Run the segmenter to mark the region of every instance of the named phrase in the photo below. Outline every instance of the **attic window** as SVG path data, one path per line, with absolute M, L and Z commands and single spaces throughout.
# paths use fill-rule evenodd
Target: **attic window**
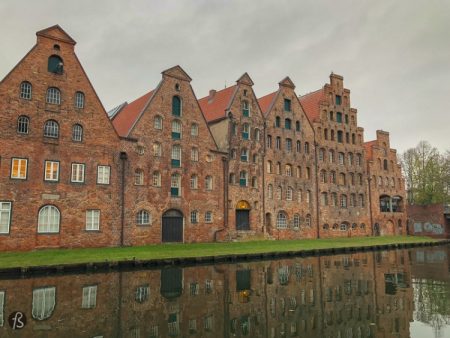
M 59 51 L 60 51 L 60 46 L 57 44 L 56 43 L 53 47 L 54 50 Z
M 175 89 L 176 91 L 180 91 L 180 86 L 177 82 L 175 85 Z
M 53 55 L 49 57 L 48 62 L 48 71 L 55 74 L 63 74 L 63 61 L 60 57 L 56 55 Z
M 245 89 L 244 88 L 243 95 L 244 96 L 246 97 L 247 95 L 247 90 Z

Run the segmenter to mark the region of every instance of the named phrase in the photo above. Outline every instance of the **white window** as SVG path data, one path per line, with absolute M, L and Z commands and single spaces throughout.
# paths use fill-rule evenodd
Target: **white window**
M 140 210 L 137 214 L 136 219 L 136 223 L 139 225 L 150 225 L 151 223 L 151 216 L 149 212 L 145 210 Z
M 44 136 L 47 137 L 54 138 L 58 138 L 59 136 L 59 126 L 57 122 L 53 120 L 49 120 L 45 122 L 44 129 Z
M 45 181 L 58 181 L 59 179 L 59 162 L 53 161 L 45 161 Z
M 98 231 L 99 230 L 100 222 L 100 210 L 87 210 L 86 213 L 86 230 L 94 231 Z
M 195 283 L 190 283 L 189 290 L 190 288 L 190 295 L 192 296 L 199 295 L 200 287 L 198 283 L 194 282 Z
M 192 211 L 191 210 L 190 217 L 191 223 L 196 224 L 194 223 L 198 223 L 198 211 L 196 210 Z
M 191 160 L 197 162 L 199 157 L 199 155 L 198 148 L 192 148 L 191 151 Z
M 161 185 L 161 175 L 159 171 L 155 171 L 154 173 L 153 171 L 153 186 L 158 187 L 162 186 Z
M 277 216 L 277 228 L 283 228 L 281 229 L 287 228 L 287 217 L 285 213 L 283 212 L 279 212 Z
M 190 183 L 190 188 L 193 189 L 198 189 L 198 176 L 194 174 L 194 175 L 191 176 Z
M 205 216 L 205 222 L 208 223 L 212 223 L 213 219 L 213 215 L 212 211 L 206 211 Z
M 75 107 L 80 109 L 84 108 L 85 97 L 83 92 L 77 91 L 75 95 Z
M 142 169 L 137 169 L 135 170 L 134 183 L 136 185 L 143 185 L 144 183 L 144 173 Z
M 16 158 L 12 158 L 11 167 L 11 178 L 16 179 L 26 179 L 27 177 L 27 159 Z
M 9 231 L 11 219 L 11 202 L 4 202 L 0 201 L 0 234 L 8 234 L 10 230 Z
M 32 317 L 37 320 L 44 320 L 51 317 L 52 314 L 55 307 L 56 287 L 47 287 L 45 288 L 33 289 L 32 308 Z
M 135 297 L 136 302 L 141 303 L 143 303 L 147 301 L 149 297 L 150 293 L 150 288 L 148 284 L 144 285 L 142 285 L 136 288 Z
M 194 123 L 191 126 L 191 136 L 195 136 L 194 137 L 198 136 L 198 124 Z
M 82 292 L 82 308 L 85 309 L 92 309 L 96 307 L 97 289 L 97 285 L 92 285 L 94 286 L 89 286 L 83 287 Z
M 290 187 L 288 187 L 286 191 L 286 200 L 288 201 L 292 201 L 293 197 L 293 189 Z
M 158 115 L 159 116 L 155 116 L 154 121 L 154 128 L 160 130 L 162 130 L 163 124 L 162 117 Z
M 5 293 L 4 291 L 0 291 L 0 327 L 3 327 L 4 325 L 4 309 L 5 297 Z
M 47 89 L 46 102 L 50 104 L 55 104 L 59 105 L 60 104 L 61 96 L 59 89 L 52 87 Z
M 81 142 L 83 137 L 83 127 L 79 124 L 75 124 L 72 129 L 72 140 L 76 142 Z
M 208 190 L 212 190 L 213 188 L 213 180 L 212 176 L 206 176 L 205 181 L 205 189 Z
M 182 130 L 182 126 L 180 121 L 178 120 L 173 120 L 172 123 L 172 138 L 175 139 L 181 139 Z
M 54 206 L 50 205 L 46 205 L 40 209 L 39 213 L 38 222 L 38 233 L 58 233 L 60 224 L 60 213 L 58 209 Z
M 157 157 L 160 157 L 162 155 L 162 151 L 161 144 L 157 142 L 156 141 L 153 145 L 153 155 Z
M 181 165 L 181 146 L 179 145 L 174 145 L 172 146 L 171 159 L 171 163 L 172 167 L 180 167 Z
M 344 165 L 344 153 L 339 152 L 338 155 L 338 161 L 339 165 Z
M 71 182 L 76 183 L 83 183 L 85 179 L 85 164 L 73 163 L 72 165 Z
M 204 329 L 207 331 L 211 331 L 213 328 L 213 315 L 209 315 L 205 317 L 204 322 Z
M 176 197 L 181 195 L 181 179 L 179 174 L 175 173 L 171 175 L 171 196 Z
M 29 118 L 26 116 L 20 116 L 18 119 L 17 132 L 21 134 L 28 134 L 29 130 Z
M 21 83 L 20 90 L 20 98 L 21 98 L 29 100 L 32 98 L 32 85 L 28 82 L 25 81 Z
M 294 217 L 293 227 L 296 229 L 298 229 L 300 226 L 300 216 L 299 214 L 295 214 Z
M 109 184 L 110 182 L 110 166 L 105 166 L 101 165 L 97 167 L 97 183 L 100 184 Z

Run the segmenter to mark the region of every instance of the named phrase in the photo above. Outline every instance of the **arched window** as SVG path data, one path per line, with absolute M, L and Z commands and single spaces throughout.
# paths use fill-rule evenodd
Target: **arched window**
M 181 178 L 179 174 L 177 173 L 175 173 L 171 175 L 171 195 L 172 197 L 176 197 L 181 195 Z
M 353 165 L 353 153 L 349 152 L 351 153 L 348 153 L 348 163 L 349 165 Z
M 362 166 L 362 155 L 358 153 L 356 156 L 356 165 L 361 166 Z
M 279 116 L 276 116 L 275 121 L 275 127 L 280 127 L 281 125 L 281 120 Z
M 296 168 L 296 176 L 297 178 L 301 178 L 302 174 L 301 168 L 302 167 L 298 166 Z
M 341 195 L 340 204 L 341 208 L 347 208 L 347 196 L 343 194 Z
M 291 129 L 291 125 L 292 123 L 291 119 L 286 118 L 285 121 L 285 129 L 289 130 Z
M 162 118 L 161 116 L 157 115 L 154 118 L 154 128 L 158 130 L 162 130 L 163 125 Z
M 208 176 L 210 175 L 206 176 L 205 181 L 205 189 L 208 190 L 212 190 L 213 188 L 213 180 L 212 176 Z
M 286 200 L 288 201 L 292 201 L 293 197 L 293 189 L 290 187 L 288 187 L 286 191 Z
M 340 173 L 339 176 L 339 185 L 346 185 L 346 177 L 345 173 Z
M 254 153 L 256 154 L 253 154 L 252 158 L 252 162 L 254 163 L 258 163 L 258 158 L 259 160 L 258 154 Z
M 288 138 L 286 138 L 285 143 L 285 148 L 287 152 L 291 152 L 292 150 L 292 139 Z
M 332 194 L 331 192 L 331 206 L 336 207 L 337 205 L 337 193 L 333 192 Z
M 152 178 L 152 182 L 153 186 L 158 187 L 162 186 L 161 185 L 161 173 L 158 171 L 154 171 L 153 174 Z
M 336 122 L 338 123 L 342 123 L 342 114 L 341 112 L 337 112 L 336 115 Z
M 338 154 L 338 164 L 340 165 L 344 165 L 344 153 L 340 152 Z
M 20 98 L 28 100 L 31 100 L 32 96 L 32 87 L 31 83 L 25 81 L 21 83 L 20 88 Z
M 359 205 L 360 207 L 364 207 L 365 205 L 364 199 L 364 195 L 363 194 L 359 194 Z
M 267 148 L 270 148 L 268 149 L 272 148 L 272 137 L 271 135 L 267 135 L 267 143 L 266 141 Z
M 151 216 L 149 212 L 145 210 L 141 210 L 137 213 L 136 217 L 136 221 L 137 225 L 150 225 L 151 223 Z
M 84 108 L 85 100 L 85 96 L 83 92 L 79 91 L 78 90 L 75 94 L 75 107 L 80 109 Z
M 331 171 L 330 174 L 329 178 L 330 182 L 331 183 L 336 184 L 336 173 L 335 171 Z
M 41 321 L 50 318 L 54 310 L 56 302 L 56 287 L 47 287 L 43 288 L 33 289 L 32 306 L 32 315 L 33 319 Z
M 178 96 L 173 96 L 172 99 L 172 115 L 179 117 L 181 117 L 182 111 L 182 107 L 181 98 Z
M 301 143 L 300 141 L 296 141 L 296 149 L 297 153 L 301 153 Z
M 285 167 L 285 172 L 286 176 L 292 176 L 292 165 L 288 164 L 286 164 Z
M 195 136 L 194 137 L 198 136 L 198 124 L 196 123 L 192 123 L 191 126 L 191 136 Z
M 388 163 L 387 159 L 384 159 L 383 164 L 383 169 L 387 171 L 388 169 Z
M 45 137 L 58 138 L 59 136 L 59 126 L 57 122 L 53 120 L 49 120 L 45 122 L 44 127 L 44 135 Z
M 352 136 L 352 144 L 356 144 L 356 137 L 354 133 L 353 132 L 351 138 Z
M 325 149 L 321 148 L 319 151 L 319 159 L 320 161 L 324 161 L 325 153 Z
M 276 167 L 276 174 L 281 175 L 281 163 L 279 162 L 277 162 Z
M 356 205 L 356 196 L 353 192 L 351 195 L 350 193 L 350 197 L 349 206 L 351 207 L 355 207 Z
M 327 183 L 327 174 L 325 170 L 321 170 L 320 173 L 320 182 L 323 183 Z
M 63 74 L 63 68 L 64 66 L 62 58 L 57 55 L 51 55 L 48 59 L 48 71 L 55 74 Z
M 304 144 L 304 150 L 306 154 L 309 154 L 310 150 L 308 141 L 307 143 L 306 141 Z
M 329 230 L 329 224 L 325 223 L 324 225 L 323 223 L 323 230 Z
M 229 176 L 229 183 L 231 184 L 235 184 L 235 175 L 234 173 L 230 173 Z
M 247 172 L 245 171 L 241 171 L 240 174 L 240 186 L 245 187 L 247 186 L 248 176 Z
M 276 194 L 277 200 L 282 200 L 282 188 L 283 187 L 279 186 L 277 188 Z
M 267 173 L 272 173 L 272 161 L 268 160 L 270 161 L 267 161 Z
M 144 173 L 142 169 L 136 169 L 135 171 L 134 180 L 134 184 L 137 185 L 143 185 L 144 183 Z
M 303 198 L 303 191 L 300 189 L 298 192 L 298 201 L 301 202 L 302 202 Z
M 250 127 L 248 123 L 244 123 L 242 127 L 242 137 L 244 140 L 248 140 L 250 135 Z
M 199 219 L 199 212 L 197 210 L 193 210 L 192 212 L 191 210 L 190 216 L 190 220 L 192 224 L 194 224 L 198 223 Z
M 171 157 L 171 163 L 172 167 L 180 167 L 181 165 L 181 146 L 179 145 L 174 145 L 172 146 Z
M 268 197 L 269 199 L 273 199 L 273 188 L 272 184 L 269 184 L 268 187 L 267 192 L 268 190 Z
M 248 162 L 248 150 L 245 148 L 244 147 L 241 151 L 241 153 L 240 157 L 241 161 L 246 162 Z
M 194 147 L 191 150 L 191 161 L 197 162 L 199 159 L 199 153 L 198 148 Z
M 321 205 L 323 206 L 327 206 L 328 204 L 328 194 L 326 192 L 322 192 L 321 195 Z
M 279 228 L 283 229 L 287 228 L 287 214 L 281 211 L 277 214 L 277 228 Z
M 353 173 L 349 173 L 350 179 L 350 183 L 351 185 L 355 185 L 355 178 Z
M 310 190 L 307 190 L 306 195 L 306 201 L 308 204 L 312 203 L 311 192 Z
M 301 128 L 300 121 L 296 121 L 296 131 L 299 132 L 300 132 Z
M 334 152 L 333 150 L 329 150 L 329 161 L 330 163 L 334 163 Z
M 26 116 L 22 116 L 24 115 L 18 117 L 17 132 L 21 134 L 28 134 L 29 132 L 29 118 Z
M 257 188 L 258 186 L 257 178 L 258 177 L 254 176 L 252 178 L 252 186 L 253 188 Z
M 60 211 L 55 206 L 51 205 L 46 205 L 41 208 L 39 212 L 38 223 L 38 233 L 58 233 L 60 225 Z
M 330 140 L 333 141 L 335 140 L 335 131 L 332 129 L 330 132 Z
M 305 219 L 305 223 L 306 227 L 311 227 L 311 215 L 309 214 L 307 214 Z
M 261 140 L 260 139 L 260 130 L 257 128 L 255 128 L 254 131 L 254 139 L 257 141 Z
M 328 140 L 328 130 L 326 127 L 324 130 L 324 139 L 327 140 Z
M 178 120 L 173 120 L 172 123 L 172 139 L 181 139 L 181 135 L 182 129 L 181 122 Z
M 300 226 L 300 215 L 298 214 L 294 214 L 293 223 L 293 227 L 294 229 L 298 229 Z
M 244 117 L 249 117 L 250 115 L 250 109 L 249 102 L 247 101 L 242 101 L 242 113 Z
M 72 140 L 76 142 L 82 142 L 83 138 L 83 127 L 79 124 L 75 124 L 72 129 Z
M 61 94 L 59 89 L 55 87 L 51 87 L 49 88 L 48 88 L 46 96 L 46 102 L 50 104 L 53 104 L 60 105 L 61 99 Z
M 153 142 L 153 156 L 160 157 L 162 154 L 162 148 L 160 143 L 159 142 L 155 142 L 154 144 Z
M 196 190 L 194 189 L 198 189 L 198 176 L 195 174 L 193 174 L 190 179 L 190 188 Z

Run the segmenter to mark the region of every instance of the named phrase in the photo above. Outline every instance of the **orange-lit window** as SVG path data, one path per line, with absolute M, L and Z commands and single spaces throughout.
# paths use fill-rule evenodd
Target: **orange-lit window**
M 16 158 L 12 158 L 11 173 L 11 178 L 16 179 L 26 179 L 27 177 L 27 159 Z

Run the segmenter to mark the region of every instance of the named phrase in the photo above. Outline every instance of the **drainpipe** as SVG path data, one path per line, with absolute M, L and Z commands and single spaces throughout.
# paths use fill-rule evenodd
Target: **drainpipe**
M 369 171 L 368 173 L 368 179 L 369 199 L 368 204 L 369 202 L 369 209 L 370 221 L 371 231 L 371 235 L 374 236 L 374 230 L 372 210 L 372 205 L 371 188 L 371 176 Z
M 126 162 L 128 158 L 127 153 L 125 152 L 120 152 L 120 159 L 122 164 L 121 183 L 121 224 L 120 245 L 124 247 L 124 238 L 125 216 L 125 176 Z
M 223 156 L 222 158 L 223 170 L 223 183 L 224 181 L 223 198 L 224 218 L 224 228 L 228 228 L 228 177 L 229 173 L 228 166 L 229 163 L 227 157 Z
M 316 134 L 314 130 L 314 159 L 315 177 L 316 197 L 316 214 L 317 234 L 317 238 L 320 238 L 319 221 L 319 213 L 320 215 L 319 206 L 319 188 L 318 167 L 318 157 L 317 152 L 318 144 L 316 141 Z
M 267 231 L 267 227 L 265 214 L 265 181 L 266 183 L 265 176 L 265 172 L 266 168 L 265 165 L 266 145 L 266 123 L 264 120 L 263 127 L 263 131 L 262 136 L 263 134 L 262 140 L 263 144 L 262 165 L 262 214 L 262 218 L 261 218 L 263 226 L 263 233 L 264 235 Z

